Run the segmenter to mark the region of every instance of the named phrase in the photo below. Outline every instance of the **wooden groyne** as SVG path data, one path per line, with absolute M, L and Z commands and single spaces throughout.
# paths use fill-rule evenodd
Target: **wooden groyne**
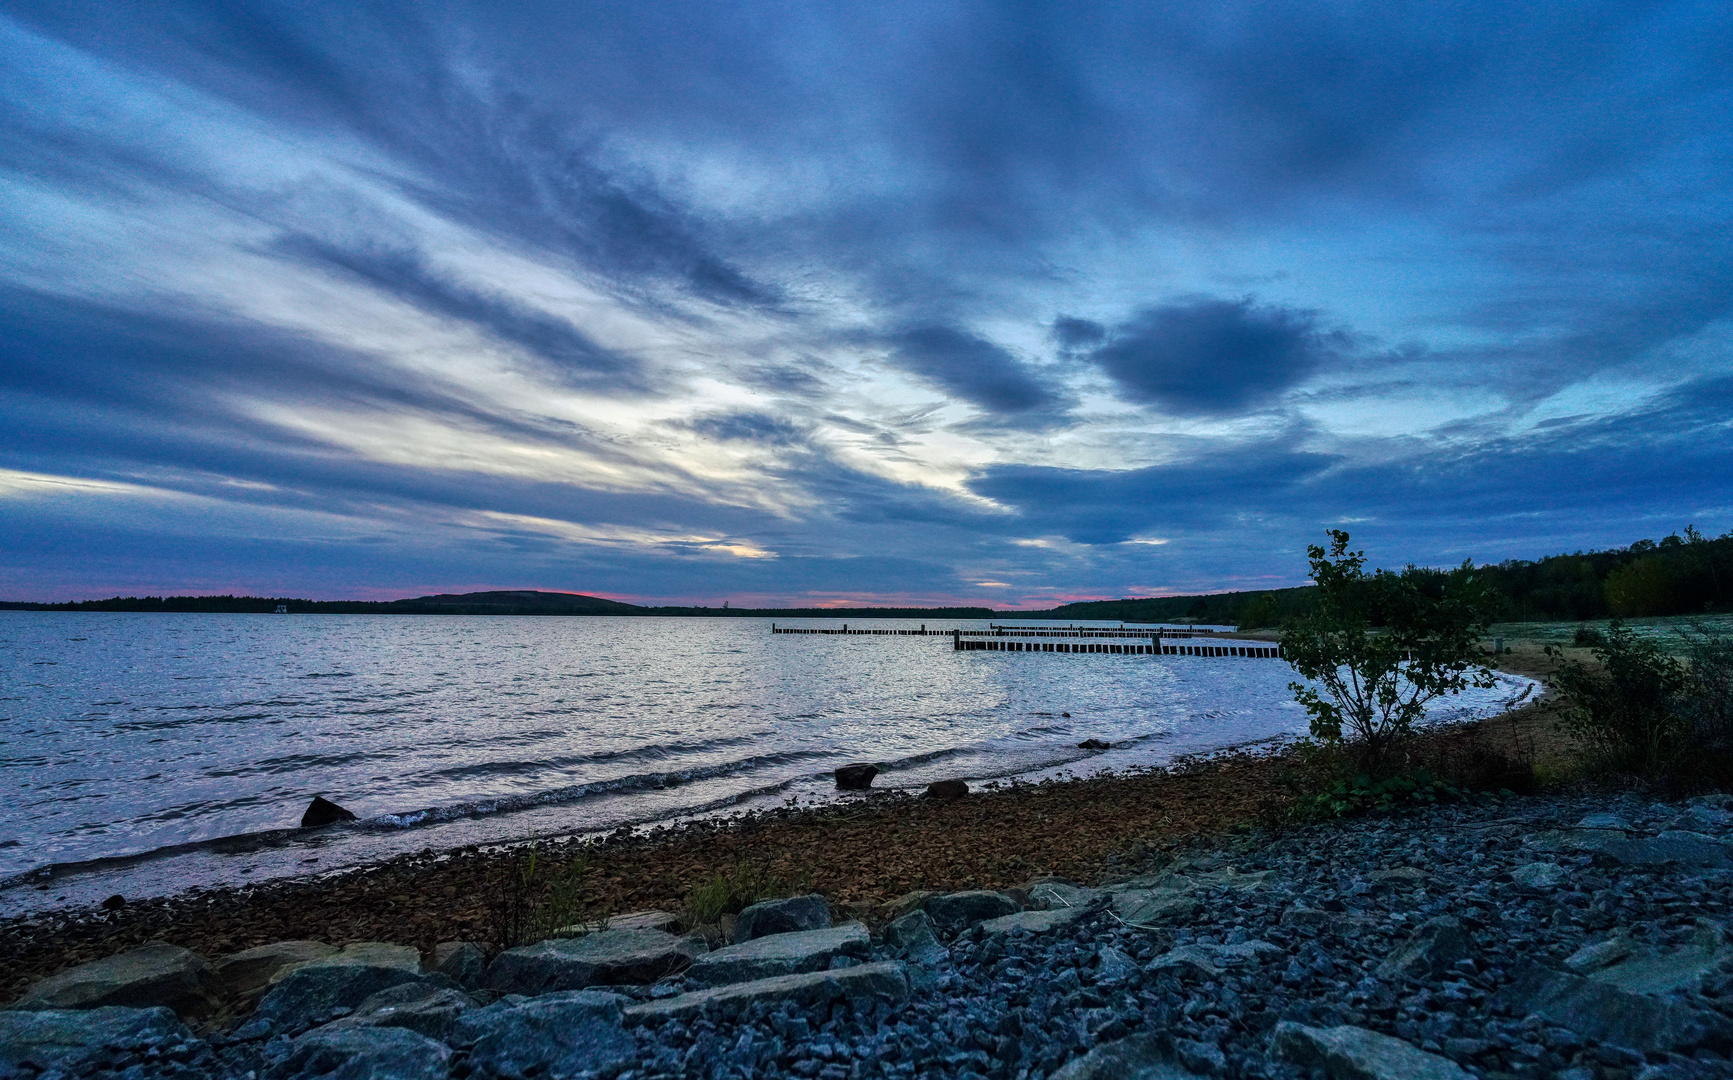
M 928 630 L 924 624 L 918 629 L 850 629 L 848 624 L 843 624 L 841 628 L 784 628 L 772 623 L 772 634 L 799 634 L 865 636 L 950 636 L 956 631 L 950 630 Z
M 1210 641 L 1197 640 L 1205 635 L 1214 635 L 1217 631 L 1161 628 L 1129 629 L 1124 628 L 992 626 L 988 629 L 929 629 L 923 624 L 919 629 L 857 629 L 845 624 L 836 628 L 782 627 L 772 623 L 772 634 L 793 634 L 847 636 L 890 636 L 951 637 L 954 651 L 980 651 L 1077 655 L 1100 655 L 1189 656 L 1219 658 L 1253 658 L 1282 659 L 1282 650 L 1278 643 L 1217 638 Z
M 959 631 L 953 634 L 953 648 L 957 651 L 987 651 L 1071 654 L 1148 655 L 1260 658 L 1282 659 L 1280 644 L 1263 642 L 1235 642 L 1231 644 L 1203 644 L 1181 641 L 1170 644 L 1158 638 L 1144 643 L 1124 641 L 1059 641 L 1019 640 L 1003 637 L 967 638 Z

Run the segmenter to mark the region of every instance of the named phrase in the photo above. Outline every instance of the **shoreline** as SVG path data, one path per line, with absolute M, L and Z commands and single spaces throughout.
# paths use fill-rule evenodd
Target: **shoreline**
M 572 838 L 539 844 L 545 860 L 587 849 L 592 863 L 582 902 L 588 917 L 649 908 L 677 911 L 688 893 L 716 873 L 744 863 L 789 880 L 804 880 L 840 909 L 871 920 L 877 907 L 912 891 L 1013 887 L 1043 876 L 1095 885 L 1191 839 L 1277 822 L 1293 797 L 1283 782 L 1292 762 L 1289 747 L 1221 751 L 1142 772 L 999 784 L 947 803 L 895 791 L 816 806 L 784 807 L 614 832 L 587 844 Z M 521 843 L 406 855 L 313 877 L 275 879 L 247 887 L 195 890 L 128 903 L 120 911 L 70 907 L 0 920 L 0 957 L 8 961 L 1 991 L 10 1001 L 30 982 L 62 968 L 160 940 L 213 956 L 279 940 L 310 939 L 337 945 L 376 939 L 414 945 L 429 953 L 440 941 L 473 940 L 496 946 L 505 881 L 530 845 Z M 1443 735 L 1467 745 L 1509 741 L 1520 755 L 1526 727 L 1530 750 L 1549 706 L 1543 698 L 1498 716 L 1451 727 Z

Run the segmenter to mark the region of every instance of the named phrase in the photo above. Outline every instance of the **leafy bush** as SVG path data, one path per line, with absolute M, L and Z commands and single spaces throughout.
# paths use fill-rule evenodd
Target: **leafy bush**
M 1410 773 L 1377 780 L 1364 773 L 1337 782 L 1302 805 L 1303 815 L 1316 818 L 1339 818 L 1371 813 L 1388 814 L 1404 808 L 1430 805 L 1441 801 L 1463 798 L 1465 793 L 1455 785 L 1435 777 L 1423 767 Z
M 742 860 L 727 871 L 719 871 L 689 893 L 684 903 L 683 920 L 688 926 L 699 926 L 717 923 L 723 914 L 735 914 L 762 900 L 805 893 L 810 887 L 810 880 L 804 877 L 789 878 L 758 865 Z
M 1317 584 L 1314 610 L 1287 622 L 1282 631 L 1283 654 L 1309 683 L 1290 682 L 1290 688 L 1310 716 L 1311 735 L 1327 743 L 1353 742 L 1367 770 L 1378 771 L 1392 745 L 1412 731 L 1430 700 L 1471 687 L 1496 685 L 1479 642 L 1500 603 L 1498 595 L 1468 562 L 1448 573 L 1409 567 L 1399 573 L 1380 570 L 1368 575 L 1363 551 L 1348 551 L 1349 533 L 1330 529 L 1331 548 L 1308 547 L 1312 577 Z
M 1577 628 L 1573 637 L 1573 644 L 1580 647 L 1587 647 L 1604 644 L 1606 639 L 1601 632 L 1589 626 L 1583 625 Z
M 1690 725 L 1684 716 L 1682 696 L 1690 687 L 1688 670 L 1681 661 L 1664 653 L 1656 642 L 1639 637 L 1618 619 L 1609 624 L 1602 643 L 1591 648 L 1599 663 L 1598 668 L 1566 660 L 1552 679 L 1566 706 L 1561 726 L 1584 741 L 1598 766 L 1660 778 L 1677 766 L 1689 743 Z

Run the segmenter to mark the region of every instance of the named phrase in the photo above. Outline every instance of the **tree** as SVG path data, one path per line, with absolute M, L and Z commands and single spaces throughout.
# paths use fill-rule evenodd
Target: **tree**
M 1681 698 L 1691 687 L 1690 670 L 1651 639 L 1641 638 L 1619 620 L 1613 620 L 1601 640 L 1591 650 L 1599 662 L 1594 667 L 1567 660 L 1550 680 L 1561 695 L 1566 709 L 1561 726 L 1581 738 L 1604 766 L 1658 777 L 1672 768 L 1686 748 L 1690 727 Z
M 1318 585 L 1314 610 L 1289 621 L 1282 631 L 1283 654 L 1306 681 L 1289 685 L 1309 716 L 1312 736 L 1329 743 L 1355 742 L 1365 767 L 1377 768 L 1392 745 L 1415 727 L 1429 701 L 1473 687 L 1488 688 L 1496 684 L 1479 642 L 1499 607 L 1501 596 L 1468 562 L 1449 572 L 1406 567 L 1402 572 L 1366 572 L 1364 551 L 1348 551 L 1349 533 L 1329 529 L 1330 549 L 1308 546 L 1312 580 Z

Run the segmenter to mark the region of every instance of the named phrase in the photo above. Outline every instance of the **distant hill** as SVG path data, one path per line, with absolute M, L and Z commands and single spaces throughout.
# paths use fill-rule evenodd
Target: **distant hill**
M 1117 621 L 1147 623 L 1189 622 L 1257 628 L 1273 627 L 1310 606 L 1313 586 L 1285 589 L 1077 602 L 1042 611 L 999 611 L 983 607 L 739 608 L 688 606 L 645 607 L 578 593 L 513 590 L 437 595 L 389 601 L 325 601 L 244 596 L 123 597 L 57 604 L 0 601 L 0 610 L 269 613 L 284 605 L 290 613 L 522 615 L 606 615 L 866 619 L 881 618 Z M 1552 556 L 1534 561 L 1509 561 L 1479 568 L 1506 597 L 1501 620 L 1572 621 L 1616 616 L 1681 615 L 1733 610 L 1733 533 L 1710 539 L 1687 527 L 1684 536 L 1671 535 L 1658 542 L 1640 539 L 1627 548 Z

